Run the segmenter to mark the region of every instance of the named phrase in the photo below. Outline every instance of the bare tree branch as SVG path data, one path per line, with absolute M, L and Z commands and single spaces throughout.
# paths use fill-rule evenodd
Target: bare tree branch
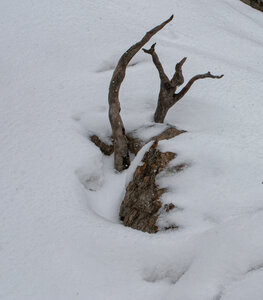
M 192 85 L 196 80 L 203 79 L 207 78 L 218 79 L 222 78 L 224 76 L 223 74 L 219 76 L 215 75 L 213 75 L 209 72 L 208 72 L 204 74 L 200 74 L 196 75 L 190 79 L 186 85 L 179 93 L 175 94 L 174 95 L 174 104 L 180 100 L 189 90 Z
M 184 77 L 182 71 L 182 67 L 185 62 L 187 58 L 185 57 L 178 63 L 177 63 L 175 68 L 175 72 L 173 76 L 170 81 L 165 73 L 161 63 L 155 51 L 155 44 L 153 44 L 150 49 L 143 49 L 144 52 L 151 55 L 153 62 L 157 69 L 159 73 L 161 83 L 157 106 L 155 111 L 154 118 L 155 123 L 163 123 L 168 110 L 186 94 L 192 85 L 196 80 L 207 78 L 219 79 L 223 77 L 223 75 L 217 76 L 213 75 L 209 72 L 204 74 L 200 74 L 193 77 L 179 93 L 175 93 L 178 87 L 184 83 Z
M 109 145 L 100 140 L 101 139 L 97 136 L 95 135 L 91 135 L 93 136 L 90 136 L 90 140 L 101 150 L 101 152 L 108 156 L 109 156 L 114 152 L 114 148 L 113 145 Z
M 176 64 L 175 71 L 175 72 L 171 80 L 171 84 L 173 87 L 177 87 L 183 84 L 184 82 L 184 77 L 182 73 L 182 67 L 185 62 L 187 58 L 188 57 L 184 57 L 180 62 Z
M 159 25 L 155 27 L 146 33 L 144 37 L 138 42 L 129 48 L 121 57 L 113 73 L 109 88 L 108 100 L 109 104 L 109 117 L 112 129 L 112 133 L 114 141 L 114 166 L 117 171 L 121 171 L 129 167 L 130 163 L 129 153 L 128 146 L 128 142 L 125 134 L 125 130 L 120 114 L 121 109 L 119 99 L 119 91 L 121 84 L 124 79 L 126 71 L 126 67 L 132 58 L 151 38 L 154 35 L 173 19 L 173 14 L 171 17 Z
M 149 50 L 145 49 L 142 49 L 145 53 L 150 54 L 152 57 L 153 62 L 155 65 L 159 73 L 160 79 L 162 83 L 169 83 L 170 81 L 166 74 L 165 73 L 161 63 L 157 54 L 155 51 L 155 47 L 156 43 L 154 43 Z

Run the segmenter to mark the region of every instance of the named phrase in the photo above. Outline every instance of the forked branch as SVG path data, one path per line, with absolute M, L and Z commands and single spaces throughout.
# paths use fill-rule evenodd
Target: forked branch
M 156 44 L 153 44 L 149 50 L 143 49 L 144 52 L 151 55 L 153 62 L 157 69 L 159 73 L 161 83 L 160 88 L 157 107 L 154 116 L 154 121 L 158 123 L 163 123 L 166 115 L 169 109 L 185 95 L 189 90 L 193 83 L 197 80 L 207 78 L 219 79 L 223 77 L 223 75 L 217 76 L 213 75 L 209 72 L 204 74 L 200 74 L 193 77 L 179 93 L 175 93 L 178 87 L 184 83 L 184 77 L 182 71 L 182 67 L 185 62 L 187 58 L 183 58 L 180 62 L 176 64 L 174 76 L 170 80 L 166 74 L 160 61 L 155 49 Z
M 223 74 L 218 76 L 219 75 L 213 75 L 209 72 L 208 72 L 204 74 L 200 74 L 196 75 L 190 79 L 183 89 L 178 93 L 176 94 L 174 94 L 174 103 L 178 102 L 184 95 L 188 92 L 192 85 L 196 80 L 203 79 L 207 78 L 218 79 L 222 78 L 224 76 Z

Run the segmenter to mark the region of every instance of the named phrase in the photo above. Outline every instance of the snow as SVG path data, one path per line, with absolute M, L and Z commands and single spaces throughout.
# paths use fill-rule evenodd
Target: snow
M 0 4 L 1 23 L 0 32 L 1 96 L 0 225 L 0 299 L 9 300 L 123 299 L 208 300 L 262 299 L 263 249 L 263 203 L 262 198 L 263 140 L 261 136 L 263 129 L 262 14 L 237 0 L 133 1 L 119 1 L 58 0 L 34 1 L 2 0 Z M 106 142 L 111 133 L 107 113 L 107 90 L 114 66 L 120 55 L 143 36 L 146 31 L 169 17 L 173 12 L 174 20 L 148 42 L 157 42 L 156 49 L 166 71 L 171 77 L 176 63 L 184 57 L 188 57 L 183 69 L 186 81 L 197 73 L 225 74 L 221 80 L 204 79 L 196 82 L 184 99 L 168 112 L 166 123 L 188 131 L 172 140 L 159 142 L 163 151 L 175 151 L 178 155 L 171 165 L 186 163 L 189 167 L 177 174 L 163 174 L 157 179 L 160 185 L 168 188 L 168 193 L 163 195 L 163 202 L 176 204 L 176 208 L 162 221 L 179 224 L 179 230 L 150 235 L 124 227 L 118 220 L 118 211 L 126 186 L 150 143 L 141 150 L 129 169 L 120 174 L 113 171 L 113 157 L 105 157 L 87 138 L 90 133 L 99 134 Z M 123 120 L 128 132 L 135 130 L 140 137 L 148 138 L 162 131 L 162 126 L 153 126 L 152 120 L 159 88 L 159 78 L 149 56 L 141 52 L 131 62 L 120 93 Z

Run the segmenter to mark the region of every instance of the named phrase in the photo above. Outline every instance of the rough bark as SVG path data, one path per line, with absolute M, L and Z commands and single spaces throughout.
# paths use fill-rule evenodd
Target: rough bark
M 121 171 L 129 167 L 130 163 L 128 144 L 128 141 L 125 133 L 125 129 L 121 117 L 120 112 L 119 91 L 121 84 L 125 77 L 126 69 L 128 64 L 132 58 L 151 38 L 154 35 L 173 19 L 173 15 L 169 19 L 147 32 L 143 38 L 138 42 L 129 48 L 121 57 L 113 73 L 109 88 L 108 100 L 109 104 L 109 117 L 112 129 L 112 133 L 114 141 L 114 166 L 117 171 Z
M 155 51 L 155 44 L 153 44 L 150 49 L 143 49 L 144 52 L 152 56 L 152 60 L 158 71 L 160 79 L 160 89 L 157 106 L 154 116 L 154 121 L 157 123 L 163 123 L 167 113 L 169 109 L 183 97 L 188 91 L 192 85 L 195 81 L 200 79 L 209 78 L 218 79 L 223 77 L 223 75 L 217 76 L 213 75 L 209 72 L 204 74 L 200 74 L 193 77 L 179 93 L 175 93 L 178 87 L 184 83 L 184 79 L 182 71 L 182 67 L 185 62 L 187 58 L 183 58 L 175 67 L 175 73 L 170 80 L 165 73 L 161 63 L 157 54 Z
M 244 3 L 249 5 L 254 8 L 263 12 L 263 1 L 261 0 L 240 0 Z
M 149 150 L 144 156 L 142 162 L 145 163 L 141 166 L 138 166 L 135 172 L 132 180 L 126 188 L 126 193 L 121 205 L 119 216 L 124 225 L 144 232 L 155 233 L 159 230 L 156 222 L 158 218 L 158 213 L 162 205 L 160 198 L 165 191 L 165 189 L 160 189 L 155 181 L 157 175 L 165 169 L 170 161 L 176 157 L 176 154 L 172 152 L 161 153 L 157 148 L 158 142 L 156 140 Z M 174 208 L 174 204 L 164 205 L 164 210 L 167 212 Z
M 139 151 L 144 145 L 145 143 L 140 139 L 136 137 L 135 137 L 131 134 L 127 134 L 126 137 L 127 135 L 128 143 L 128 148 L 130 152 L 136 155 Z

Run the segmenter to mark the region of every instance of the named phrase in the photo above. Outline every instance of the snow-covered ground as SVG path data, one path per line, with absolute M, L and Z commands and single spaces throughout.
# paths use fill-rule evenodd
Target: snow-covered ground
M 74 299 L 93 300 L 146 299 L 185 300 L 263 300 L 263 137 L 263 42 L 262 38 L 263 14 L 236 0 L 165 0 L 161 1 L 121 0 L 102 1 L 80 0 L 71 1 L 61 0 L 32 1 L 28 0 L 1 0 L 0 5 L 1 126 L 0 245 L 0 300 L 70 300 Z M 183 69 L 186 80 L 198 73 L 226 74 L 221 80 L 198 80 L 184 99 L 169 111 L 165 121 L 189 132 L 172 140 L 160 143 L 161 148 L 179 153 L 174 163 L 185 162 L 190 165 L 185 171 L 169 177 L 160 176 L 159 183 L 170 190 L 163 197 L 163 201 L 172 202 L 179 208 L 169 215 L 170 220 L 180 226 L 179 230 L 150 235 L 124 227 L 118 222 L 118 211 L 127 181 L 139 160 L 135 160 L 130 169 L 120 174 L 114 173 L 112 157 L 106 159 L 86 137 L 93 131 L 105 137 L 110 136 L 110 127 L 107 116 L 107 90 L 114 66 L 120 55 L 133 43 L 139 40 L 145 32 L 169 17 L 173 13 L 176 17 L 150 42 L 157 42 L 156 50 L 168 74 L 172 75 L 176 63 L 185 56 L 189 57 Z M 121 89 L 122 116 L 128 132 L 146 124 L 151 125 L 159 88 L 159 78 L 149 56 L 141 52 L 133 60 Z

